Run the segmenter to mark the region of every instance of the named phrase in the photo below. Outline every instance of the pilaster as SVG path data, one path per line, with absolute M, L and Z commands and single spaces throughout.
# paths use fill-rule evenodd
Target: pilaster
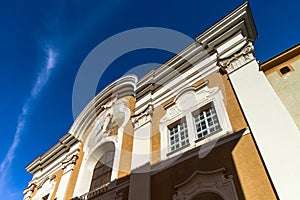
M 300 153 L 300 134 L 294 122 L 283 104 L 271 86 L 264 74 L 259 69 L 258 63 L 253 55 L 254 49 L 251 42 L 247 42 L 241 49 L 233 54 L 218 60 L 218 64 L 223 71 L 228 73 L 230 81 L 247 120 L 261 155 L 276 191 L 280 199 L 294 199 L 298 198 L 298 185 L 300 178 L 299 170 L 300 166 L 300 162 L 298 158 Z
M 150 163 L 151 149 L 151 121 L 153 113 L 153 105 L 149 104 L 145 110 L 135 115 L 131 118 L 134 128 L 134 136 L 133 145 L 132 160 L 131 169 L 133 170 L 144 165 L 148 163 Z
M 62 175 L 59 185 L 56 195 L 56 199 L 59 200 L 63 200 L 65 197 L 67 190 L 68 185 L 73 171 L 76 164 L 77 158 L 78 160 L 78 155 L 79 149 L 76 149 L 73 153 L 68 156 L 67 157 L 62 163 L 63 174 Z

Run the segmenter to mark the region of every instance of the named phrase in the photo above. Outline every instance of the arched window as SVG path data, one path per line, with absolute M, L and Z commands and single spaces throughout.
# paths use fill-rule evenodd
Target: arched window
M 94 169 L 91 184 L 90 189 L 89 191 L 91 192 L 98 189 L 102 188 L 108 185 L 109 182 L 110 184 L 112 169 L 114 157 L 114 150 L 106 151 L 96 164 Z

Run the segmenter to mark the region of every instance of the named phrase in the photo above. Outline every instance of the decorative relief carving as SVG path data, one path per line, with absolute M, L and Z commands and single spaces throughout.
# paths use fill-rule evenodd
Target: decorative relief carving
M 167 111 L 166 115 L 162 118 L 160 122 L 161 124 L 168 123 L 170 123 L 167 121 L 169 121 L 179 116 L 179 115 L 183 115 L 183 116 L 188 112 L 189 112 L 196 107 L 200 107 L 197 105 L 207 102 L 212 101 L 211 96 L 215 94 L 215 89 L 213 88 L 211 89 L 207 87 L 203 87 L 200 91 L 194 92 L 196 91 L 189 91 L 185 93 L 183 93 L 178 97 L 175 99 L 174 104 L 173 106 L 167 109 Z
M 131 117 L 132 123 L 135 129 L 136 128 L 137 128 L 141 126 L 150 121 L 151 121 L 152 115 L 153 117 L 153 112 L 154 110 L 153 105 L 149 104 L 147 108 L 142 112 L 138 114 Z
M 102 106 L 103 109 L 104 107 L 104 111 L 97 117 L 92 126 L 93 126 L 93 130 L 91 131 L 95 133 L 95 141 L 99 141 L 103 138 L 108 137 L 114 135 L 118 134 L 117 133 L 118 128 L 122 126 L 122 125 L 125 120 L 125 115 L 121 107 L 128 102 L 124 99 L 117 101 L 117 95 L 112 101 L 107 104 Z
M 87 140 L 86 147 L 85 145 L 84 150 L 86 153 L 89 149 L 93 149 L 96 146 L 105 141 L 109 141 L 111 140 L 107 138 L 110 138 L 117 141 L 118 140 L 114 137 L 118 135 L 118 131 L 125 126 L 128 121 L 130 117 L 130 110 L 124 105 L 128 102 L 127 101 L 126 99 L 117 99 L 117 95 L 113 100 L 105 105 L 101 106 L 104 110 L 97 116 L 92 125 L 92 129 Z
M 255 59 L 254 54 L 253 56 L 254 51 L 254 47 L 252 43 L 253 42 L 248 42 L 241 50 L 225 59 L 219 59 L 217 65 L 220 66 L 223 71 L 227 71 L 228 75 L 229 74 L 246 64 L 251 61 Z
M 205 172 L 201 171 L 197 171 L 192 174 L 193 175 L 183 182 L 175 186 L 176 193 L 173 196 L 173 200 L 181 200 L 190 199 L 196 195 L 205 192 L 210 192 L 215 193 L 222 197 L 225 200 L 236 200 L 238 199 L 234 185 L 233 181 L 232 176 L 227 176 L 225 173 L 225 167 L 217 170 Z

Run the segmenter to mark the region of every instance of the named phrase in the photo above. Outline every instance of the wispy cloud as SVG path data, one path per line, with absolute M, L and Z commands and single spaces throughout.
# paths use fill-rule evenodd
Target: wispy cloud
M 0 187 L 4 185 L 5 183 L 5 178 L 13 160 L 15 156 L 15 152 L 17 148 L 20 143 L 21 136 L 26 124 L 28 116 L 29 113 L 34 101 L 43 88 L 47 82 L 51 73 L 52 69 L 54 68 L 57 56 L 57 54 L 54 49 L 49 47 L 45 47 L 46 57 L 47 55 L 45 64 L 42 68 L 41 72 L 39 73 L 35 82 L 28 97 L 25 101 L 18 119 L 13 141 L 5 157 L 1 163 L 0 166 Z

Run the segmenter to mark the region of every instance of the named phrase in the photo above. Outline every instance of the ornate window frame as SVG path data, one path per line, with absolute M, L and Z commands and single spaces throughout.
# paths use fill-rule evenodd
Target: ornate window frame
M 165 160 L 173 156 L 178 155 L 190 149 L 204 144 L 214 140 L 215 141 L 219 138 L 227 134 L 232 132 L 232 130 L 225 106 L 223 96 L 221 91 L 219 87 L 208 88 L 207 83 L 204 87 L 199 90 L 193 87 L 187 87 L 180 91 L 172 102 L 165 106 L 165 108 L 167 111 L 166 115 L 160 120 L 161 146 L 161 159 Z M 196 128 L 193 117 L 193 113 L 206 105 L 211 104 L 215 108 L 218 118 L 219 123 L 222 129 L 209 135 L 200 139 L 197 138 L 196 133 Z M 189 138 L 189 145 L 187 145 L 174 151 L 170 150 L 169 138 L 169 133 L 168 126 L 184 118 L 186 119 Z
M 174 186 L 175 192 L 172 199 L 175 200 L 190 200 L 197 195 L 201 193 L 209 192 L 214 193 L 221 197 L 225 200 L 238 200 L 238 198 L 232 176 L 230 174 L 229 176 L 225 174 L 225 168 L 221 168 L 216 170 L 210 171 L 197 171 L 192 174 L 188 179 L 179 184 Z

